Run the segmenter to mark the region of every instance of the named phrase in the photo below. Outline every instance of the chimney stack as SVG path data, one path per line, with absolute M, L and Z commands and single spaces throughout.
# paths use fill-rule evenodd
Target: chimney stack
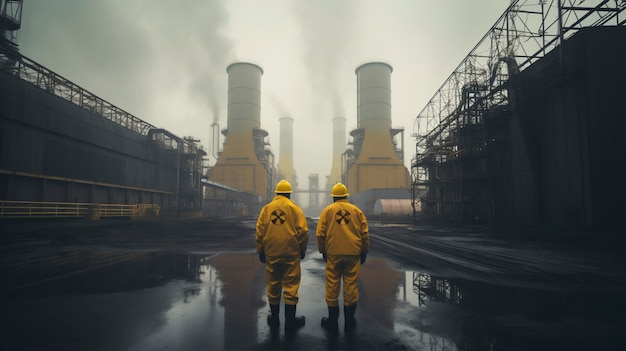
M 355 72 L 357 76 L 357 129 L 350 133 L 354 138 L 355 149 L 353 153 L 354 157 L 349 166 L 348 175 L 348 186 L 351 193 L 357 193 L 373 189 L 408 189 L 410 180 L 408 171 L 397 153 L 392 136 L 395 131 L 391 128 L 391 90 L 390 85 L 393 68 L 388 63 L 378 62 L 371 62 L 359 66 Z
M 282 177 L 284 179 L 288 180 L 295 189 L 297 186 L 297 178 L 294 165 L 293 150 L 293 127 L 294 119 L 290 117 L 283 117 L 279 119 L 280 127 L 280 141 L 279 152 L 278 171 Z
M 346 117 L 336 117 L 332 119 L 333 127 L 333 140 L 332 163 L 330 175 L 327 180 L 326 189 L 331 189 L 333 185 L 339 182 L 342 182 L 342 155 L 346 149 Z
M 261 94 L 261 77 L 263 73 L 262 68 L 255 64 L 244 62 L 237 62 L 227 66 L 228 80 L 228 95 L 227 128 L 223 133 L 226 137 L 222 153 L 214 166 L 209 172 L 209 179 L 216 182 L 263 196 L 269 196 L 273 189 L 273 154 L 266 148 L 267 144 L 264 140 L 269 134 L 260 128 Z

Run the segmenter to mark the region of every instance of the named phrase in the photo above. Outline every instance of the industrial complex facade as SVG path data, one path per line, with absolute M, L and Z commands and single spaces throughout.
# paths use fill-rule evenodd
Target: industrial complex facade
M 332 166 L 329 176 L 308 175 L 308 188 L 298 176 L 293 160 L 293 126 L 297 118 L 280 115 L 280 146 L 277 164 L 261 122 L 261 82 L 264 72 L 258 64 L 237 61 L 225 68 L 228 79 L 227 127 L 212 126 L 212 138 L 225 137 L 223 144 L 217 142 L 216 164 L 209 166 L 203 147 L 192 137 L 181 137 L 135 117 L 20 54 L 13 39 L 20 26 L 22 1 L 1 0 L 0 27 L 2 39 L 0 50 L 0 199 L 4 215 L 21 213 L 34 204 L 50 209 L 61 204 L 81 204 L 81 216 L 110 205 L 142 206 L 178 216 L 254 215 L 271 198 L 276 181 L 288 178 L 309 214 L 316 213 L 329 202 L 328 191 L 338 181 L 349 187 L 352 200 L 371 218 L 408 222 L 427 220 L 483 224 L 556 226 L 614 231 L 624 228 L 625 181 L 626 57 L 626 1 L 591 1 L 583 7 L 566 0 L 550 6 L 543 2 L 514 1 L 415 119 L 414 133 L 416 148 L 410 165 L 404 165 L 405 147 L 404 129 L 392 127 L 390 82 L 393 67 L 387 62 L 369 62 L 356 67 L 357 128 L 346 133 L 346 116 L 332 116 Z
M 513 1 L 505 12 L 442 86 L 416 118 L 416 152 L 411 165 L 414 203 L 420 205 L 422 217 L 436 220 L 497 225 L 525 225 L 623 232 L 625 213 L 625 167 L 626 71 L 626 2 L 588 1 L 583 3 L 561 1 L 551 7 L 544 2 Z

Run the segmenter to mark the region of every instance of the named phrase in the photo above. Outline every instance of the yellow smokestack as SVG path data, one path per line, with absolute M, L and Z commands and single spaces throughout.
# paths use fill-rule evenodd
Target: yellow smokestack
M 342 155 L 346 148 L 346 117 L 336 117 L 332 119 L 333 125 L 333 141 L 332 162 L 330 175 L 329 175 L 327 180 L 326 189 L 331 189 L 333 185 L 339 182 L 342 182 Z
M 357 130 L 350 134 L 358 135 L 364 139 L 355 162 L 348 171 L 348 186 L 351 193 L 357 193 L 371 189 L 398 188 L 409 189 L 409 172 L 396 152 L 391 133 L 391 91 L 390 86 L 392 67 L 386 63 L 378 62 L 371 62 L 359 66 L 355 72 L 357 76 Z
M 280 127 L 280 138 L 279 155 L 278 170 L 282 177 L 284 179 L 288 180 L 295 189 L 297 186 L 297 178 L 294 165 L 293 148 L 293 127 L 294 119 L 290 117 L 283 117 L 279 119 Z
M 223 151 L 215 165 L 209 172 L 209 179 L 238 189 L 252 192 L 265 197 L 268 193 L 268 185 L 271 181 L 271 169 L 273 165 L 263 165 L 256 156 L 264 153 L 263 139 L 268 133 L 260 128 L 261 77 L 263 73 L 262 68 L 254 64 L 245 62 L 238 62 L 227 66 L 228 80 L 228 99 L 227 128 Z

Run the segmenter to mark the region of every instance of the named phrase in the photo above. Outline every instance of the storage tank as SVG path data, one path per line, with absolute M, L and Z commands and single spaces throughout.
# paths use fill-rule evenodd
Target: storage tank
M 413 208 L 411 203 L 411 199 L 377 199 L 374 205 L 373 215 L 377 217 L 382 223 L 391 222 L 408 222 L 412 221 L 413 215 Z M 418 207 L 415 211 L 419 212 L 422 210 Z

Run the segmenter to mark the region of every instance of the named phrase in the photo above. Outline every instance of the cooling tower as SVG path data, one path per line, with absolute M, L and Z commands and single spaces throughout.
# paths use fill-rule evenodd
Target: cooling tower
M 337 117 L 332 119 L 333 125 L 333 140 L 332 163 L 330 175 L 329 175 L 327 180 L 326 189 L 331 189 L 333 185 L 338 182 L 342 182 L 342 155 L 346 149 L 346 118 L 342 117 Z
M 395 148 L 392 136 L 393 132 L 391 125 L 391 91 L 390 86 L 392 67 L 386 63 L 378 62 L 371 62 L 359 66 L 355 71 L 357 78 L 357 129 L 350 133 L 355 139 L 354 143 L 355 147 L 354 158 L 349 166 L 348 177 L 348 186 L 351 193 L 357 193 L 373 189 L 409 189 L 409 174 Z
M 279 119 L 280 127 L 280 141 L 279 152 L 278 171 L 280 174 L 280 178 L 288 180 L 295 189 L 297 186 L 297 179 L 294 165 L 293 150 L 293 118 L 289 117 L 284 117 Z
M 227 128 L 225 132 L 226 138 L 222 151 L 215 165 L 209 172 L 209 179 L 215 182 L 260 195 L 265 196 L 272 192 L 273 156 L 269 150 L 265 149 L 267 132 L 260 129 L 261 77 L 263 73 L 262 68 L 254 64 L 245 62 L 238 62 L 227 66 L 228 83 Z

